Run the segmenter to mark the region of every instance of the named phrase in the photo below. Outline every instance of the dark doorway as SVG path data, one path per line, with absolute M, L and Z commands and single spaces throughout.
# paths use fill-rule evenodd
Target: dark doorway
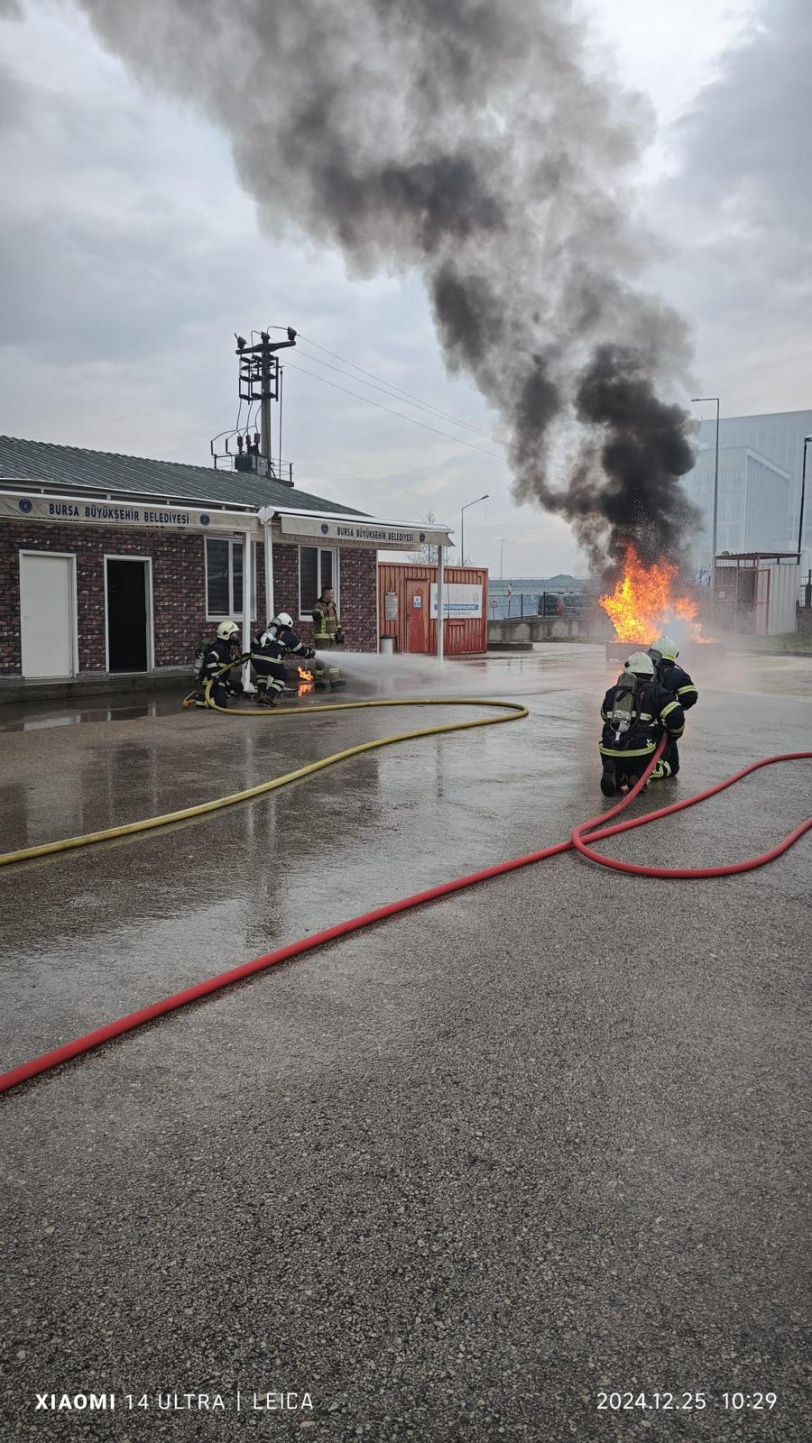
M 108 559 L 106 563 L 107 573 L 107 629 L 110 672 L 144 672 L 148 670 L 147 613 L 147 562 L 143 560 Z

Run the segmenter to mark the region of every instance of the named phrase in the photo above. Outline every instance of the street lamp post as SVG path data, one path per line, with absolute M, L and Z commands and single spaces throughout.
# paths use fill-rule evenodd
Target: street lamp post
M 460 563 L 461 567 L 465 565 L 464 536 L 464 511 L 476 504 L 489 498 L 489 493 L 486 494 L 465 505 L 461 509 L 461 543 L 460 548 L 461 554 Z
M 504 545 L 507 538 L 500 538 L 500 582 L 503 578 L 503 555 Z
M 803 528 L 805 493 L 805 486 L 807 455 L 807 447 L 812 441 L 812 435 L 804 437 L 804 443 L 800 505 L 799 527 L 798 538 L 798 561 L 800 567 L 803 543 Z
M 720 405 L 720 399 L 716 397 L 705 397 L 703 398 L 692 398 L 694 403 L 713 401 L 716 405 L 715 457 L 713 506 L 712 539 L 711 576 L 710 585 L 715 591 L 715 561 L 717 546 L 718 507 L 719 455 Z

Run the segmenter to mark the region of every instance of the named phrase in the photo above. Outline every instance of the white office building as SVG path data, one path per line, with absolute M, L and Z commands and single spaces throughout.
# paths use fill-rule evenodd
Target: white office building
M 800 411 L 722 418 L 719 427 L 720 465 L 720 522 L 721 518 L 723 452 L 734 485 L 733 472 L 739 470 L 738 484 L 744 485 L 746 472 L 752 478 L 749 489 L 751 513 L 747 501 L 730 502 L 728 509 L 731 516 L 745 508 L 746 516 L 743 524 L 750 527 L 750 535 L 758 538 L 752 546 L 733 546 L 725 540 L 719 527 L 717 551 L 739 549 L 796 551 L 798 546 L 802 474 L 805 436 L 812 435 L 812 409 Z M 698 440 L 700 451 L 696 467 L 683 479 L 687 495 L 706 494 L 706 479 L 710 467 L 711 481 L 710 508 L 707 512 L 705 556 L 709 559 L 712 528 L 712 484 L 716 438 L 716 420 L 714 416 L 701 422 Z M 812 447 L 810 443 L 807 458 L 806 495 L 804 510 L 803 547 L 806 553 L 805 566 L 812 564 Z M 733 462 L 732 453 L 744 448 L 771 469 L 772 479 L 763 475 L 756 481 L 756 467 Z M 780 482 L 785 476 L 789 481 L 788 489 Z M 698 501 L 705 515 L 705 501 Z M 703 479 L 701 486 L 696 479 L 700 473 Z
M 782 552 L 792 549 L 789 545 L 791 477 L 788 472 L 747 446 L 729 446 L 719 450 L 719 472 L 716 552 Z M 715 472 L 715 449 L 700 452 L 695 468 L 682 479 L 686 494 L 702 513 L 703 527 L 693 538 L 692 553 L 697 570 L 708 568 L 712 549 Z

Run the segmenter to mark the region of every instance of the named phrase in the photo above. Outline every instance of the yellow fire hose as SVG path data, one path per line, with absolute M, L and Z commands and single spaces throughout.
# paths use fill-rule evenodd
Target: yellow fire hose
M 274 717 L 292 715 L 300 717 L 320 716 L 326 712 L 376 707 L 413 706 L 480 706 L 499 710 L 508 714 L 405 732 L 353 746 L 264 783 L 220 798 L 166 814 L 80 836 L 0 854 L 0 867 L 107 841 L 177 823 L 259 797 L 347 759 L 386 746 L 421 737 L 515 721 L 528 716 L 528 709 L 522 704 L 475 698 L 446 698 L 442 699 L 393 699 L 357 702 L 322 704 L 304 711 L 297 708 L 275 708 L 272 713 Z M 259 718 L 269 713 L 237 708 L 220 708 L 211 700 L 212 678 L 205 683 L 206 706 L 231 715 Z M 216 675 L 242 664 L 242 657 Z

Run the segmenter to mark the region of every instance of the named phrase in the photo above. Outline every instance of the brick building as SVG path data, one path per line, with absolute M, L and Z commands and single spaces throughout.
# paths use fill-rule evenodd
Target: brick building
M 377 651 L 379 643 L 377 552 L 450 544 L 446 530 L 380 520 L 253 470 L 221 470 L 0 437 L 0 676 L 37 680 L 68 678 L 85 674 L 132 674 L 190 665 L 197 642 L 228 617 L 241 624 L 245 648 L 254 624 L 286 609 L 305 640 L 312 636 L 310 610 L 322 586 L 334 586 L 349 651 Z

